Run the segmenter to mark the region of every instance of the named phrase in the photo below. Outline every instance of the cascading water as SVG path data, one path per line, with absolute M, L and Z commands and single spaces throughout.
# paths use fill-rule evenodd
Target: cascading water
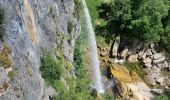
M 86 20 L 87 25 L 87 29 L 89 36 L 89 43 L 90 51 L 91 61 L 93 69 L 94 75 L 93 77 L 95 85 L 94 83 L 94 85 L 96 90 L 100 93 L 104 93 L 104 90 L 103 85 L 101 79 L 100 66 L 98 57 L 97 48 L 95 36 L 92 24 L 90 15 L 88 9 L 87 5 L 85 0 L 82 0 L 82 2 L 84 9 Z

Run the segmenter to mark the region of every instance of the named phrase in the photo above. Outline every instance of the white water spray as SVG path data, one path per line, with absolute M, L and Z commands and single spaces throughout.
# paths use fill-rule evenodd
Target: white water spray
M 85 0 L 82 0 L 82 2 L 84 9 L 86 20 L 87 25 L 87 29 L 89 36 L 89 43 L 90 51 L 91 61 L 93 69 L 94 74 L 93 75 L 94 80 L 95 84 L 94 83 L 96 90 L 100 93 L 104 93 L 104 90 L 103 85 L 101 79 L 100 66 L 98 57 L 97 48 L 95 36 L 92 24 L 90 15 L 88 9 L 87 5 Z

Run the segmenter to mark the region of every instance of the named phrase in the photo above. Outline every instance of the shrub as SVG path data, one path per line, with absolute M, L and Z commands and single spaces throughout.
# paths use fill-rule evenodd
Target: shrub
M 9 58 L 9 54 L 11 53 L 11 50 L 7 44 L 4 44 L 3 47 L 2 51 L 0 53 L 0 64 L 5 68 L 7 68 L 11 66 L 11 62 Z
M 72 21 L 68 21 L 67 26 L 67 30 L 70 34 L 72 32 L 73 28 L 73 22 Z
M 80 17 L 80 10 L 82 9 L 81 6 L 82 8 L 81 1 L 79 0 L 74 0 L 75 6 L 74 8 L 75 12 L 73 12 L 73 14 L 76 18 L 77 16 L 78 21 Z
M 54 4 L 50 6 L 50 12 L 53 18 L 54 17 L 56 16 L 56 8 Z
M 156 97 L 155 100 L 169 100 L 170 96 L 170 90 L 166 91 L 163 93 L 163 94 Z
M 13 71 L 9 71 L 8 73 L 8 77 L 11 79 L 13 79 L 15 75 L 15 72 Z
M 40 69 L 42 76 L 45 80 L 45 81 L 51 85 L 54 85 L 52 84 L 56 81 L 54 80 L 59 80 L 63 72 L 63 67 L 62 69 L 63 61 L 60 60 L 62 59 L 56 59 L 54 58 L 56 57 L 51 54 L 53 53 L 45 52 L 42 57 L 41 60 L 41 64 Z

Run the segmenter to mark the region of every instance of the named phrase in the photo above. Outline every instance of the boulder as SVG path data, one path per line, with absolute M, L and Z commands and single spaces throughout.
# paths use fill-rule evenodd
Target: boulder
M 120 55 L 122 58 L 126 58 L 128 53 L 128 49 L 124 49 L 120 54 Z
M 161 69 L 161 68 L 154 66 L 151 68 L 153 72 L 160 73 Z
M 146 55 L 147 56 L 152 56 L 152 54 L 151 49 L 148 49 Z
M 121 37 L 117 36 L 113 45 L 112 50 L 112 55 L 113 57 L 117 57 L 119 45 L 120 43 L 120 38 Z
M 151 50 L 153 54 L 156 54 L 157 53 L 155 49 L 153 47 Z
M 142 56 L 144 52 L 144 50 L 143 50 L 139 52 L 138 55 L 138 59 L 142 59 Z
M 152 49 L 154 48 L 154 44 L 152 43 L 148 46 Z
M 159 68 L 162 68 L 163 64 L 157 64 L 158 69 Z
M 152 67 L 151 63 L 145 63 L 145 65 L 143 66 L 148 67 Z
M 161 59 L 163 57 L 162 53 L 157 53 L 153 55 L 153 59 L 156 60 Z
M 157 73 L 152 73 L 150 76 L 155 79 L 155 80 L 160 78 L 159 74 Z
M 151 68 L 144 68 L 143 70 L 146 74 L 150 74 L 152 72 Z
M 135 55 L 131 55 L 128 57 L 128 61 L 134 63 L 134 62 L 138 62 L 138 58 L 137 60 L 138 56 L 136 53 Z
M 164 80 L 164 78 L 160 77 L 157 79 L 156 78 L 156 82 L 160 83 L 158 84 L 163 84 Z
M 165 61 L 165 57 L 162 57 L 162 58 L 155 60 L 153 60 L 153 63 L 156 64 L 160 63 Z
M 168 62 L 166 60 L 163 64 L 162 68 L 168 68 L 169 66 Z
M 146 75 L 144 78 L 147 83 L 151 85 L 156 85 L 155 79 L 149 75 Z
M 147 64 L 145 63 L 150 63 L 151 65 L 152 59 L 148 57 L 147 58 L 143 60 L 143 63 Z
M 151 89 L 151 92 L 158 94 L 162 94 L 163 93 L 163 89 Z
M 148 53 L 144 52 L 141 58 L 143 60 L 146 58 L 146 54 Z

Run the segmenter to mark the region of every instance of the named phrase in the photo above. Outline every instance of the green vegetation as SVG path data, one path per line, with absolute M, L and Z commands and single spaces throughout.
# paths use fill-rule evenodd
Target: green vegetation
M 90 82 L 88 76 L 87 70 L 87 66 L 85 66 L 85 61 L 83 57 L 83 55 L 85 51 L 87 35 L 85 31 L 85 29 L 83 25 L 82 26 L 82 32 L 80 36 L 75 45 L 74 56 L 74 65 L 75 69 L 76 79 L 72 78 L 70 79 L 66 78 L 68 89 L 63 85 L 63 82 L 59 81 L 58 80 L 55 84 L 56 90 L 58 90 L 59 94 L 53 97 L 52 100 L 68 100 L 69 97 L 69 100 L 94 100 L 94 97 L 90 95 L 89 86 Z M 66 64 L 69 68 L 70 65 L 67 61 Z
M 166 91 L 165 93 L 156 97 L 155 100 L 169 100 L 170 96 L 170 91 Z
M 74 0 L 75 6 L 74 10 L 75 10 L 73 13 L 73 14 L 79 21 L 80 17 L 80 12 L 82 8 L 80 7 L 82 7 L 81 0 Z
M 143 79 L 145 74 L 143 70 L 142 69 L 142 65 L 138 63 L 126 63 L 125 65 L 128 70 L 130 71 L 134 71 L 135 72 Z
M 13 79 L 15 75 L 15 72 L 13 71 L 9 71 L 8 73 L 8 77 L 11 79 Z
M 11 50 L 7 44 L 4 44 L 3 47 L 2 51 L 0 53 L 0 62 L 1 66 L 4 66 L 2 67 L 7 68 L 11 66 L 11 62 L 9 58 L 9 54 L 11 53 Z
M 96 34 L 102 36 L 104 39 L 106 43 L 108 43 L 113 40 L 115 36 L 120 35 L 122 41 L 124 38 L 128 38 L 130 42 L 135 40 L 143 42 L 151 42 L 158 43 L 165 46 L 166 51 L 170 51 L 170 33 L 169 28 L 170 30 L 170 23 L 169 25 L 170 19 L 170 1 L 168 0 L 94 0 L 96 1 L 91 0 L 87 0 L 88 8 L 89 8 L 93 23 L 95 23 L 94 25 Z
M 53 18 L 54 17 L 56 16 L 56 8 L 54 4 L 53 3 L 50 7 L 50 12 Z
M 70 34 L 73 30 L 73 26 L 74 28 L 73 23 L 72 21 L 68 21 L 67 26 L 67 30 Z
M 41 60 L 41 64 L 40 69 L 42 76 L 45 80 L 48 85 L 52 85 L 53 86 L 55 81 L 60 79 L 62 74 L 63 74 L 63 66 L 62 68 L 63 64 L 63 59 L 59 57 L 58 58 L 54 58 L 56 57 L 50 52 L 44 52 L 42 57 Z

